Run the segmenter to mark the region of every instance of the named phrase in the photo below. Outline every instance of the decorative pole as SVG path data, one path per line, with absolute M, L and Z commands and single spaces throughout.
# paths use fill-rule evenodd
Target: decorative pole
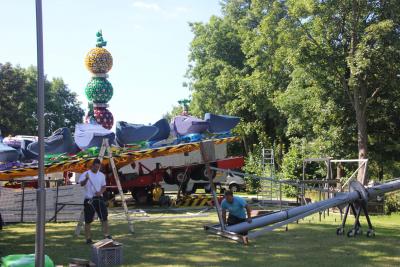
M 101 29 L 96 33 L 97 39 L 96 47 L 92 49 L 86 54 L 85 61 L 85 65 L 92 75 L 92 79 L 87 85 L 85 89 L 86 96 L 89 102 L 89 110 L 86 119 L 86 123 L 93 122 L 93 120 L 107 129 L 111 129 L 113 127 L 114 119 L 112 114 L 108 109 L 108 103 L 111 99 L 113 95 L 113 88 L 111 84 L 107 79 L 108 77 L 108 73 L 111 69 L 113 65 L 113 59 L 110 52 L 103 47 L 108 43 L 103 38 Z

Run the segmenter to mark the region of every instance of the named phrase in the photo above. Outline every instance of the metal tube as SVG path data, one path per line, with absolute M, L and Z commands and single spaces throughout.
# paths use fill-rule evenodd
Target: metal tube
M 44 144 L 45 123 L 44 118 L 44 74 L 43 51 L 43 37 L 42 14 L 42 0 L 36 0 L 36 21 L 37 55 L 37 96 L 38 100 L 37 109 L 38 131 L 39 154 L 38 169 L 38 179 L 37 202 L 37 220 L 36 229 L 35 252 L 35 266 L 43 267 L 45 262 L 45 254 L 44 250 L 45 246 L 45 193 L 44 170 L 44 155 L 45 151 Z
M 303 206 L 293 208 L 286 211 L 282 211 L 271 214 L 253 218 L 252 222 L 250 223 L 245 222 L 227 227 L 226 229 L 227 231 L 237 233 L 246 232 L 250 230 L 277 223 L 304 214 L 312 210 L 315 212 L 317 212 L 333 207 L 348 203 L 351 203 L 359 199 L 360 199 L 360 193 L 356 191 L 351 192 L 338 194 L 336 197 L 322 201 L 313 203 Z M 372 187 L 367 189 L 368 197 L 372 198 L 385 193 L 397 190 L 400 190 L 400 179 L 388 183 Z

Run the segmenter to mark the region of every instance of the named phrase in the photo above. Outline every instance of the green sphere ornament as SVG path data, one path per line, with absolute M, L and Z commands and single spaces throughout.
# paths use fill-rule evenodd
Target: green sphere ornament
M 85 92 L 88 100 L 95 103 L 106 103 L 111 100 L 111 99 L 113 95 L 113 88 L 110 82 L 105 78 L 97 77 L 93 77 L 89 83 L 87 85 L 85 89 Z

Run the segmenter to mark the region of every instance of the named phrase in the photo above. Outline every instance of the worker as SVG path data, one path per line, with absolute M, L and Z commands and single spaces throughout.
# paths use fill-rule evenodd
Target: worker
M 85 188 L 84 212 L 85 226 L 85 236 L 87 245 L 93 243 L 91 235 L 91 224 L 94 218 L 96 212 L 100 221 L 101 221 L 104 238 L 112 239 L 109 233 L 108 217 L 108 213 L 107 209 L 106 204 L 103 198 L 103 194 L 106 189 L 106 184 L 105 175 L 100 171 L 101 163 L 99 159 L 95 159 L 92 164 L 89 170 L 81 174 L 79 180 L 79 184 Z
M 251 212 L 251 207 L 247 204 L 246 200 L 238 196 L 234 196 L 232 191 L 228 190 L 225 193 L 225 197 L 221 204 L 222 210 L 222 216 L 224 224 L 229 226 L 247 221 L 248 223 L 252 223 Z M 228 219 L 226 219 L 226 212 L 229 211 Z M 247 234 L 246 232 L 241 234 Z M 246 217 L 246 212 L 247 214 L 247 220 Z

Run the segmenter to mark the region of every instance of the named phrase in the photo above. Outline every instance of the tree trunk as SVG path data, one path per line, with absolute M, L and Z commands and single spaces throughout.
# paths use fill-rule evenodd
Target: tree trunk
M 367 90 L 363 89 L 359 90 L 355 89 L 354 92 L 354 106 L 356 114 L 357 128 L 358 153 L 358 159 L 367 159 L 367 143 L 368 145 L 367 126 L 366 111 L 365 107 L 366 103 L 365 92 Z M 359 169 L 358 174 L 358 181 L 365 185 L 368 183 L 368 176 L 366 172 L 367 170 L 364 165 Z M 359 163 L 360 165 L 364 163 Z
M 360 22 L 360 2 L 356 0 L 352 0 L 352 20 L 350 48 L 350 82 L 353 93 L 352 100 L 356 115 L 357 129 L 357 133 L 358 149 L 359 159 L 367 159 L 367 142 L 368 144 L 367 127 L 366 110 L 367 102 L 367 93 L 366 84 L 364 84 L 362 80 L 358 80 L 354 71 L 356 63 L 355 61 L 356 49 L 359 42 L 359 35 L 358 26 Z M 368 181 L 365 165 L 363 165 L 358 172 L 358 181 L 365 185 Z M 359 167 L 362 163 L 359 163 Z

